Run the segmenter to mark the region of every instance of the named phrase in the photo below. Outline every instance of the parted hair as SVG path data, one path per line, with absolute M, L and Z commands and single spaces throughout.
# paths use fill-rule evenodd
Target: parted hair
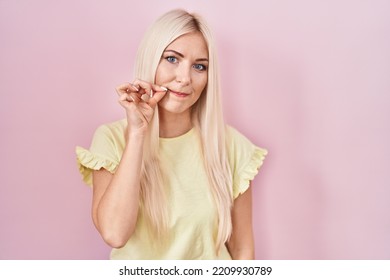
M 218 253 L 223 244 L 228 240 L 232 232 L 231 209 L 233 203 L 232 190 L 232 179 L 225 139 L 225 125 L 223 117 L 217 56 L 215 43 L 211 32 L 205 21 L 198 15 L 182 10 L 173 10 L 161 16 L 149 29 L 140 44 L 136 57 L 135 70 L 135 77 L 153 83 L 154 83 L 157 68 L 161 60 L 162 55 L 167 46 L 180 36 L 193 32 L 200 32 L 203 36 L 208 47 L 209 62 L 208 67 L 208 79 L 207 84 L 199 99 L 191 109 L 192 122 L 202 145 L 202 157 L 215 203 L 218 215 L 218 233 L 216 237 L 216 249 Z M 149 222 L 155 234 L 162 236 L 166 233 L 169 222 L 164 171 L 159 162 L 159 119 L 157 106 L 145 140 L 141 179 L 141 210 Z

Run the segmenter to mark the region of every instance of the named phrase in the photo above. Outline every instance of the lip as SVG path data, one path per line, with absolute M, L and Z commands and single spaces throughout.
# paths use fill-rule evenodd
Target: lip
M 173 94 L 174 95 L 182 98 L 184 97 L 186 97 L 190 94 L 181 92 L 174 91 L 170 89 L 167 90 Z

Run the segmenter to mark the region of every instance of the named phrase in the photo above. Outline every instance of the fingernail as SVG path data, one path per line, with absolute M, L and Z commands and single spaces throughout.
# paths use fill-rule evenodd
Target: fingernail
M 159 87 L 161 88 L 165 91 L 168 91 L 168 89 L 162 86 Z
M 132 84 L 132 87 L 137 91 L 139 91 L 139 88 Z
M 153 95 L 153 90 L 150 90 L 150 96 L 152 99 Z
M 150 97 L 146 94 L 143 94 L 141 97 L 142 100 L 146 102 L 148 101 Z

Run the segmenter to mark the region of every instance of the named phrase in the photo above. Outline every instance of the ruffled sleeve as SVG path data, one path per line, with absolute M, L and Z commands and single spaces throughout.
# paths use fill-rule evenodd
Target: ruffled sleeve
M 114 173 L 116 169 L 118 164 L 113 162 L 98 155 L 92 153 L 88 150 L 78 146 L 77 145 L 76 150 L 78 168 L 83 180 L 87 185 L 92 186 L 92 170 L 99 170 L 103 168 L 109 171 L 109 172 Z
M 124 145 L 123 122 L 117 122 L 112 124 L 102 125 L 95 131 L 90 148 L 88 149 L 78 146 L 76 148 L 76 152 L 78 168 L 84 182 L 88 185 L 92 186 L 92 172 L 95 170 L 99 170 L 103 168 L 112 173 L 114 173 L 120 161 Z
M 234 177 L 233 186 L 233 197 L 236 198 L 241 194 L 245 192 L 250 186 L 250 182 L 254 179 L 263 163 L 264 159 L 267 154 L 267 150 L 254 146 L 253 152 L 251 157 L 248 163 Z
M 258 147 L 255 145 L 243 135 L 236 130 L 228 126 L 228 133 L 229 153 L 229 157 L 233 179 L 233 199 L 237 198 L 240 194 L 244 193 L 250 186 L 250 181 L 252 181 L 258 173 L 268 152 L 266 149 Z

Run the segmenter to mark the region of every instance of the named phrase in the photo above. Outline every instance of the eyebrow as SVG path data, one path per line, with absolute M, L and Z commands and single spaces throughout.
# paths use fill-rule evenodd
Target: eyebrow
M 177 51 L 168 49 L 164 51 L 164 53 L 167 52 L 172 52 L 181 57 L 184 58 L 184 55 L 181 53 Z M 194 61 L 207 61 L 208 63 L 208 59 L 206 58 L 199 58 Z

